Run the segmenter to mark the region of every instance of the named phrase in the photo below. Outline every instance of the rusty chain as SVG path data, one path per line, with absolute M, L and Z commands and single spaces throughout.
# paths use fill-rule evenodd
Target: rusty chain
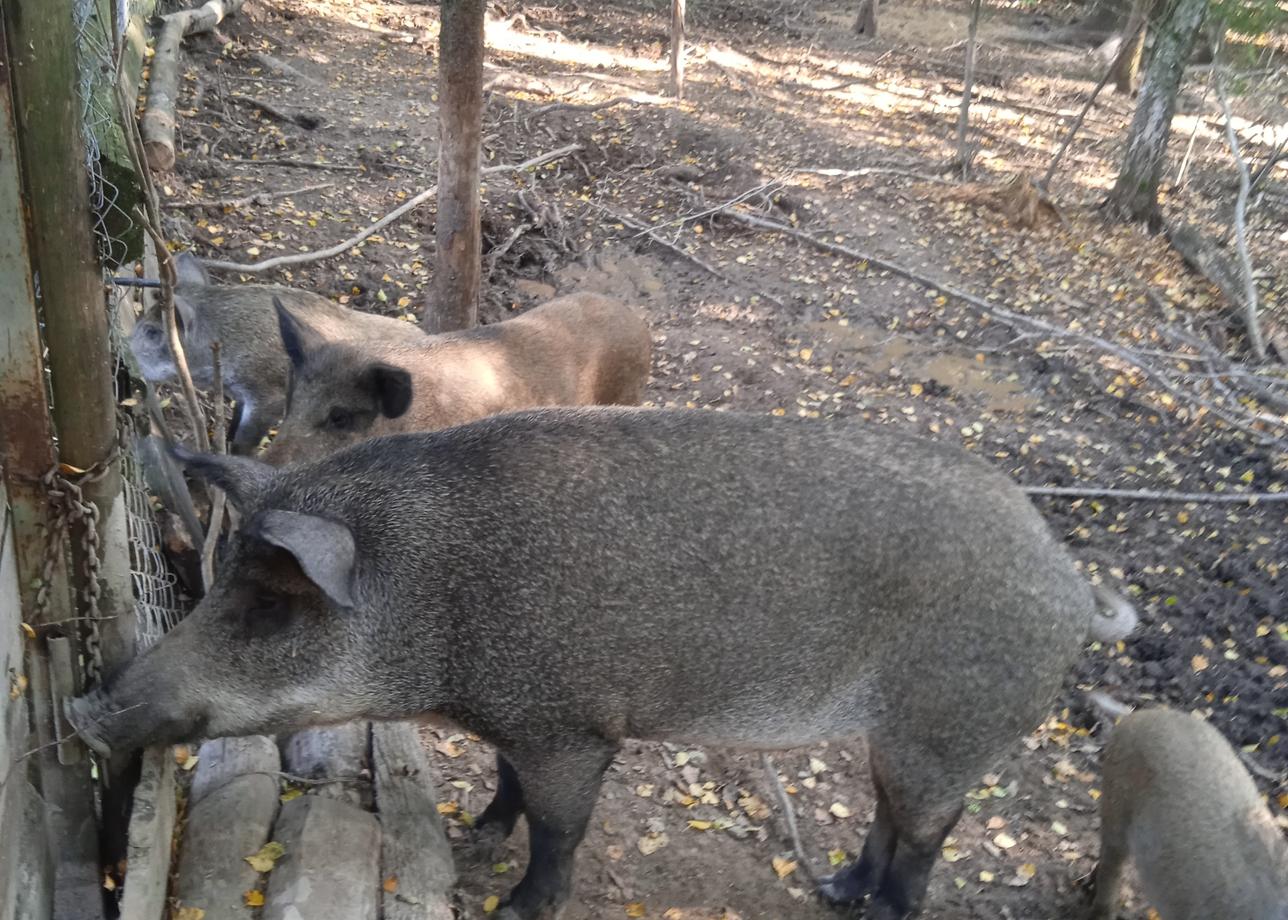
M 47 535 L 46 552 L 40 586 L 35 599 L 35 607 L 40 622 L 49 622 L 50 592 L 64 536 L 70 539 L 74 527 L 81 526 L 84 583 L 81 593 L 82 610 L 77 618 L 87 623 L 82 636 L 85 648 L 87 674 L 95 685 L 102 681 L 103 667 L 99 628 L 99 601 L 101 590 L 98 576 L 99 564 L 98 506 L 84 497 L 83 488 L 105 477 L 122 454 L 119 442 L 106 456 L 87 469 L 82 470 L 63 463 L 56 464 L 41 479 L 49 501 L 52 519 Z

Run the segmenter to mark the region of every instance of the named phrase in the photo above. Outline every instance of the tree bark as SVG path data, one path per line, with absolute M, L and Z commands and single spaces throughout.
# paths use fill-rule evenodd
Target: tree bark
M 861 0 L 853 29 L 856 34 L 868 38 L 876 37 L 878 30 L 878 19 L 877 8 L 878 0 Z
M 982 4 L 981 0 L 972 0 L 967 42 L 965 53 L 965 65 L 962 96 L 960 104 L 957 131 L 958 163 L 962 180 L 969 180 L 973 155 L 968 139 L 969 111 L 976 63 L 978 26 Z
M 1157 193 L 1163 169 L 1177 95 L 1185 65 L 1207 11 L 1209 0 L 1176 0 L 1159 26 L 1154 52 L 1148 65 L 1129 133 L 1126 151 L 1118 179 L 1106 203 L 1109 213 L 1119 220 L 1158 221 Z
M 670 57 L 670 73 L 669 92 L 677 99 L 682 99 L 684 90 L 685 17 L 686 13 L 686 0 L 672 0 L 671 10 Z
M 439 203 L 436 228 L 437 254 L 435 301 L 425 313 L 427 331 L 433 333 L 472 328 L 477 322 L 481 278 L 480 165 L 485 0 L 443 0 L 439 44 Z
M 1133 0 L 1132 6 L 1126 25 L 1123 30 L 1123 46 L 1114 62 L 1113 75 L 1116 92 L 1129 96 L 1134 90 L 1142 58 L 1147 29 L 1146 24 L 1150 9 L 1154 4 L 1153 0 Z

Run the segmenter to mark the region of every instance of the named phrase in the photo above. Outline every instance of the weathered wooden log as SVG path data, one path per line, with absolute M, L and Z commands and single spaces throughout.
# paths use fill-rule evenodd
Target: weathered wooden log
M 208 0 L 203 6 L 165 16 L 155 47 L 146 106 L 139 123 L 148 167 L 155 171 L 166 171 L 173 167 L 175 160 L 175 116 L 179 87 L 179 59 L 182 42 L 185 37 L 214 29 L 228 14 L 241 9 L 245 0 Z
M 372 755 L 376 803 L 382 829 L 380 872 L 382 883 L 382 920 L 452 920 L 451 892 L 456 878 L 452 855 L 437 809 L 433 771 L 412 723 L 372 723 Z
M 251 915 L 244 902 L 244 892 L 256 888 L 260 875 L 243 858 L 257 852 L 268 840 L 278 811 L 280 786 L 280 760 L 276 744 L 270 737 L 256 737 L 211 740 L 201 746 L 197 770 L 189 797 L 189 806 L 174 890 L 178 905 L 203 910 L 206 920 L 242 920 Z
M 301 731 L 280 740 L 282 759 L 287 773 L 308 780 L 312 785 L 312 793 L 323 797 L 339 799 L 364 808 L 371 808 L 371 777 L 369 759 L 369 739 L 370 723 L 355 722 Z
M 285 851 L 269 877 L 261 920 L 376 920 L 378 914 L 380 826 L 376 816 L 339 800 L 307 795 L 285 803 L 273 835 Z
M 173 754 L 169 746 L 157 746 L 144 751 L 140 780 L 134 790 L 132 814 L 129 825 L 127 857 L 128 871 L 121 906 L 121 916 L 139 920 L 163 920 L 168 914 L 167 892 L 168 888 L 172 837 L 176 818 L 176 807 Z

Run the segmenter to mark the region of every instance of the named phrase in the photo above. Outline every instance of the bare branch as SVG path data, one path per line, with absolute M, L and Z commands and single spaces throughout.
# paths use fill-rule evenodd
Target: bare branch
M 1224 116 L 1226 138 L 1238 171 L 1239 185 L 1233 216 L 1236 249 L 1242 270 L 1244 319 L 1252 351 L 1259 362 L 1266 361 L 1266 348 L 1258 314 L 1257 293 L 1247 241 L 1246 215 L 1251 186 L 1251 179 L 1249 167 L 1241 152 L 1237 135 L 1233 126 L 1233 116 L 1225 89 L 1223 73 L 1215 69 L 1215 63 L 1213 85 Z
M 238 263 L 222 261 L 205 261 L 206 268 L 247 273 L 260 273 L 283 266 L 317 261 L 342 254 L 435 196 L 439 186 L 433 185 L 419 193 L 379 220 L 370 224 L 357 234 L 342 242 L 325 249 L 276 257 L 253 263 Z M 582 149 L 580 145 L 571 144 L 519 163 L 484 168 L 480 171 L 482 176 L 516 172 L 537 167 L 566 156 Z
M 1078 487 L 1022 486 L 1023 491 L 1031 495 L 1071 497 L 1103 497 L 1127 500 L 1193 503 L 1250 504 L 1288 501 L 1288 492 L 1225 493 L 1215 492 L 1183 492 L 1159 490 L 1129 489 L 1120 489 L 1108 487 Z
M 194 209 L 203 208 L 236 209 L 254 204 L 261 205 L 273 200 L 281 199 L 334 187 L 335 183 L 328 182 L 277 192 L 261 191 L 237 198 L 206 200 L 173 204 L 168 206 L 173 209 Z

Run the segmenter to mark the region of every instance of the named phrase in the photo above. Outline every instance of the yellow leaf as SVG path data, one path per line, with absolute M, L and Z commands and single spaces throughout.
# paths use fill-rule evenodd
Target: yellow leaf
M 983 869 L 979 874 L 979 881 L 986 883 L 991 883 L 994 879 L 994 873 Z
M 258 852 L 243 859 L 257 872 L 266 873 L 272 870 L 277 860 L 283 856 L 285 851 L 283 846 L 279 842 L 269 841 Z
M 459 812 L 459 805 L 454 802 L 439 802 L 436 806 L 438 812 L 442 815 L 448 816 L 453 815 Z
M 633 918 L 641 918 L 645 916 L 646 912 L 645 905 L 641 902 L 632 902 L 625 905 L 625 912 L 628 917 Z
M 398 887 L 398 881 L 397 876 L 391 875 L 384 880 L 382 884 L 383 890 L 387 893 L 392 894 L 396 892 Z
M 689 820 L 688 823 L 691 829 L 701 831 L 705 831 L 710 829 L 714 824 L 710 821 L 700 820 Z
M 834 849 L 828 852 L 829 865 L 834 866 L 839 866 L 845 861 L 847 853 L 841 849 Z
M 797 862 L 793 860 L 784 859 L 780 857 L 773 857 L 771 862 L 776 875 L 780 879 L 785 878 L 796 870 L 797 866 Z
M 173 913 L 173 920 L 203 920 L 205 913 L 205 909 L 194 907 L 180 907 Z
M 1208 659 L 1202 655 L 1196 655 L 1192 657 L 1191 663 L 1192 669 L 1196 672 L 1201 672 L 1205 670 L 1209 667 Z
M 1026 863 L 1021 865 L 1017 871 L 1017 874 L 1022 878 L 1027 879 L 1031 879 L 1036 876 L 1037 869 L 1036 865 L 1031 863 Z
M 1010 849 L 1016 845 L 1015 839 L 1008 834 L 1004 833 L 999 833 L 994 837 L 994 842 L 1000 849 Z
M 243 893 L 243 901 L 246 907 L 259 907 L 263 906 L 265 902 L 265 898 L 262 892 L 255 890 L 248 890 Z
M 812 348 L 802 348 L 799 353 L 800 359 L 804 362 L 810 362 L 813 353 Z
M 785 416 L 786 411 L 783 407 L 778 407 L 771 410 L 771 415 L 779 417 Z
M 841 803 L 837 802 L 830 805 L 829 812 L 835 817 L 844 819 L 849 817 L 853 814 L 848 807 Z
M 284 803 L 290 801 L 303 795 L 302 789 L 294 788 L 289 788 L 279 796 L 280 801 Z
M 485 899 L 482 906 L 485 914 L 489 914 L 495 911 L 499 905 L 499 896 L 493 895 Z
M 922 394 L 924 390 L 923 385 L 919 383 L 914 383 L 909 387 L 909 391 L 912 396 L 918 396 Z

